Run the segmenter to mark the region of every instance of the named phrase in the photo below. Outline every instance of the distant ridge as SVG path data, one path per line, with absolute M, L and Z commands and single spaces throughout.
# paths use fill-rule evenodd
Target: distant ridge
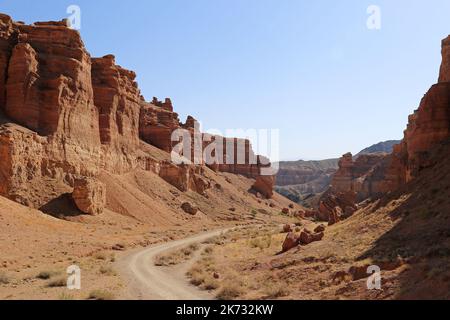
M 373 145 L 359 152 L 356 156 L 365 155 L 365 154 L 382 153 L 392 153 L 394 145 L 401 143 L 401 141 L 399 140 L 389 140 L 387 141 L 381 142 Z

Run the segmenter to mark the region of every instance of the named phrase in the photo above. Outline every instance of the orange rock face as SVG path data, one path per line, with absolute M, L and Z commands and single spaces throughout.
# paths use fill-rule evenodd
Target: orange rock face
M 83 212 L 87 214 L 93 215 L 97 215 L 102 214 L 106 205 L 106 186 L 102 183 L 98 182 L 93 179 L 82 178 L 80 179 L 75 179 L 74 184 L 74 190 L 72 194 L 72 197 L 77 207 Z
M 139 147 L 139 119 L 141 106 L 144 102 L 137 84 L 135 81 L 136 75 L 135 73 L 122 68 L 116 65 L 114 56 L 110 55 L 101 58 L 96 58 L 92 59 L 92 81 L 94 96 L 94 102 L 99 114 L 99 124 L 101 143 L 119 150 L 128 149 L 130 153 Z
M 446 83 L 450 82 L 450 36 L 448 37 L 442 41 L 442 62 L 440 70 L 439 81 L 439 83 Z
M 172 152 L 173 144 L 171 138 L 172 132 L 180 127 L 179 115 L 173 112 L 172 104 L 169 105 L 166 99 L 166 105 L 154 98 L 152 103 L 146 104 L 141 108 L 139 123 L 139 135 L 142 140 L 159 148 L 167 152 Z
M 335 174 L 331 183 L 331 191 L 336 194 L 341 193 L 346 193 L 350 192 L 356 194 L 356 200 L 360 201 L 372 195 L 382 192 L 381 188 L 373 178 L 379 167 L 382 166 L 388 157 L 388 155 L 382 154 L 375 154 L 361 155 L 354 161 L 351 153 L 348 153 L 343 156 L 339 162 L 339 169 Z
M 179 128 L 188 130 L 190 134 L 195 135 L 195 118 L 189 117 L 183 125 L 174 111 L 171 100 L 145 102 L 135 80 L 135 73 L 116 65 L 114 56 L 108 55 L 101 58 L 92 58 L 86 50 L 78 32 L 67 27 L 67 22 L 41 22 L 30 25 L 15 22 L 7 16 L 0 13 L 0 194 L 28 206 L 39 208 L 61 195 L 73 193 L 75 201 L 81 210 L 90 214 L 98 214 L 101 210 L 100 188 L 95 183 L 95 178 L 102 170 L 121 175 L 137 168 L 154 172 L 181 190 L 193 190 L 205 196 L 211 186 L 204 173 L 204 164 L 181 166 L 165 163 L 169 155 L 155 157 L 152 145 L 168 153 L 172 150 L 171 136 L 173 131 Z M 216 169 L 257 178 L 261 172 L 262 164 L 245 162 Z M 270 196 L 270 178 L 263 186 L 266 194 Z M 248 142 L 245 151 L 247 160 L 253 153 Z M 78 181 L 92 181 L 84 185 L 80 185 Z

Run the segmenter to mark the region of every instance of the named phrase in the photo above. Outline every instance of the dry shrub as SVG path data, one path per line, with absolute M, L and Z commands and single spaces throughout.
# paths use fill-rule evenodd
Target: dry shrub
M 116 273 L 112 267 L 111 266 L 103 265 L 105 266 L 101 266 L 99 270 L 101 274 L 109 276 L 115 276 L 116 274 Z
M 59 295 L 58 299 L 61 300 L 75 300 L 75 297 L 72 295 L 65 293 L 63 293 Z
M 267 296 L 268 299 L 274 299 L 289 296 L 290 292 L 289 288 L 287 283 L 273 282 L 269 281 L 267 282 L 266 282 L 264 291 Z
M 155 259 L 154 264 L 157 266 L 171 266 L 179 264 L 184 262 L 190 259 L 193 253 L 195 253 L 200 248 L 199 244 L 193 244 L 185 248 L 165 254 L 156 256 Z
M 66 287 L 67 283 L 67 281 L 65 277 L 59 277 L 55 279 L 50 281 L 47 283 L 47 287 L 51 288 L 62 287 Z
M 55 276 L 60 275 L 61 275 L 61 273 L 60 271 L 56 271 L 46 270 L 47 271 L 42 271 L 35 277 L 42 280 L 48 280 Z
M 91 291 L 88 298 L 90 300 L 103 300 L 105 301 L 110 300 L 114 300 L 115 297 L 113 293 L 103 290 L 93 290 L 95 291 Z
M 107 260 L 108 258 L 108 257 L 107 253 L 103 252 L 98 252 L 96 253 L 95 253 L 93 257 L 98 260 Z
M 216 296 L 217 299 L 222 300 L 230 300 L 238 298 L 242 293 L 242 287 L 240 287 L 238 283 L 234 282 L 227 282 L 220 290 Z
M 271 247 L 272 243 L 272 235 L 268 235 L 261 237 L 253 238 L 248 241 L 248 245 L 252 248 L 258 248 L 261 250 L 263 250 Z
M 6 285 L 10 283 L 11 281 L 11 280 L 7 275 L 6 273 L 0 271 L 0 285 Z

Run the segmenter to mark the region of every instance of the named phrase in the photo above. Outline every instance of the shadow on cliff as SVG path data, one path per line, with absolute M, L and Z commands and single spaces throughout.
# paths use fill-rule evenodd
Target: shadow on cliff
M 395 298 L 400 299 L 450 299 L 450 161 L 448 161 L 450 154 L 450 143 L 441 146 L 431 155 L 434 160 L 434 165 L 422 171 L 415 181 L 402 189 L 380 200 L 379 204 L 372 214 L 388 214 L 396 223 L 394 227 L 376 240 L 373 247 L 360 256 L 361 261 L 370 257 L 375 264 L 384 265 L 388 262 L 403 260 L 407 262 L 409 267 L 399 274 L 398 278 L 400 287 Z M 399 204 L 395 209 L 390 211 L 386 205 L 395 201 Z
M 85 215 L 77 207 L 75 203 L 72 198 L 70 193 L 61 195 L 61 196 L 50 201 L 40 208 L 38 209 L 44 213 L 59 219 L 64 219 L 68 217 L 75 217 Z

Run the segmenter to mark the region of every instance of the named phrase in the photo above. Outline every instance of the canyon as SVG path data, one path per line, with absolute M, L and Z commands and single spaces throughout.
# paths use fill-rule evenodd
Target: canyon
M 276 182 L 276 191 L 287 197 L 291 200 L 304 206 L 311 208 L 317 208 L 319 205 L 320 197 L 329 189 L 334 176 L 338 170 L 340 159 L 329 159 L 317 161 L 304 161 L 280 162 Z M 358 153 L 353 158 L 360 163 L 368 159 L 368 155 L 380 155 L 392 153 L 394 146 L 402 141 L 391 140 L 378 143 L 366 148 Z M 358 158 L 364 156 L 362 159 Z
M 330 216 L 340 215 L 345 218 L 352 214 L 357 208 L 357 204 L 366 200 L 373 201 L 385 195 L 395 191 L 409 183 L 418 177 L 422 171 L 437 164 L 430 158 L 430 154 L 434 148 L 447 141 L 450 137 L 450 104 L 449 59 L 450 36 L 442 41 L 442 62 L 439 73 L 438 83 L 432 86 L 422 99 L 417 110 L 409 117 L 403 140 L 399 143 L 393 146 L 393 152 L 388 154 L 384 153 L 366 154 L 359 155 L 355 160 L 350 152 L 346 154 L 339 160 L 339 168 L 333 177 L 330 188 L 326 191 L 319 202 L 318 215 L 320 219 L 328 220 Z M 345 214 L 346 208 L 351 208 L 349 213 Z
M 136 275 L 149 273 L 162 274 L 156 266 L 146 267 L 147 260 L 166 250 L 193 244 L 198 252 L 180 268 L 193 267 L 188 273 L 190 283 L 209 292 L 203 296 L 231 299 L 342 299 L 450 298 L 449 250 L 450 166 L 450 36 L 442 41 L 442 62 L 437 83 L 431 87 L 409 119 L 402 141 L 390 141 L 369 147 L 356 155 L 345 153 L 342 158 L 313 162 L 281 163 L 278 175 L 270 171 L 270 159 L 255 154 L 250 140 L 210 135 L 198 131 L 198 122 L 191 115 L 182 123 L 170 98 L 146 100 L 140 92 L 135 73 L 116 64 L 115 56 L 91 57 L 78 31 L 71 29 L 67 20 L 42 22 L 26 25 L 0 13 L 0 299 L 68 299 L 63 283 L 54 278 L 71 265 L 79 265 L 83 271 L 83 289 L 69 297 L 76 299 L 101 299 L 98 289 L 115 292 L 118 298 L 130 298 L 130 289 L 135 289 L 132 298 L 144 298 L 140 289 L 144 282 Z M 378 265 L 383 272 L 383 290 L 367 291 L 367 267 Z M 178 144 L 187 141 L 187 153 L 177 154 Z M 181 132 L 186 141 L 174 139 L 174 132 Z M 182 273 L 172 283 L 176 284 L 186 280 Z M 208 149 L 211 162 L 200 155 Z M 119 274 L 113 269 L 118 266 L 127 273 Z M 133 257 L 142 257 L 139 265 Z

